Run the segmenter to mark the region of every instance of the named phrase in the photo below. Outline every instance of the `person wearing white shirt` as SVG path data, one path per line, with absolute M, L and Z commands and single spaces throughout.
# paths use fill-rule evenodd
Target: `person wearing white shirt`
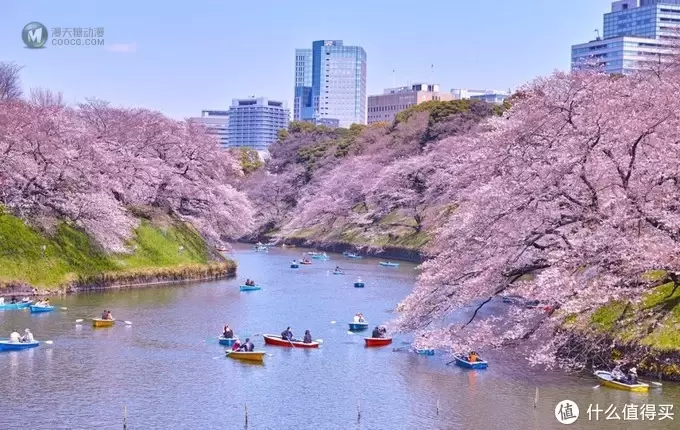
M 20 334 L 17 332 L 12 332 L 10 335 L 10 343 L 19 343 L 21 340 Z

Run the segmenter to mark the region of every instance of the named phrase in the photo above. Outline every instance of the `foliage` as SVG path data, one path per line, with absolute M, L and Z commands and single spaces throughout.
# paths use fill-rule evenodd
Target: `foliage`
M 237 149 L 232 149 L 233 155 L 238 158 L 241 164 L 241 168 L 244 174 L 248 175 L 261 168 L 264 164 L 256 150 L 249 148 L 242 147 Z
M 243 234 L 251 225 L 252 210 L 246 196 L 230 185 L 240 174 L 239 162 L 228 153 L 220 150 L 213 137 L 205 134 L 204 130 L 195 124 L 170 120 L 157 112 L 141 109 L 114 108 L 103 102 L 93 100 L 74 109 L 55 103 L 53 98 L 38 97 L 40 102 L 8 101 L 0 103 L 0 203 L 13 213 L 39 226 L 54 224 L 57 220 L 68 221 L 83 229 L 107 250 L 119 252 L 130 251 L 125 245 L 137 223 L 128 208 L 132 206 L 154 206 L 192 223 L 210 240 L 219 241 L 222 236 L 233 237 Z
M 457 209 L 438 232 L 429 252 L 433 258 L 423 264 L 423 272 L 413 293 L 399 306 L 403 312 L 398 322 L 402 330 L 422 331 L 421 342 L 458 349 L 500 346 L 510 342 L 541 338 L 543 345 L 530 357 L 537 362 L 554 363 L 556 347 L 566 338 L 554 332 L 563 316 L 590 311 L 613 300 L 635 301 L 650 281 L 643 276 L 651 269 L 674 270 L 680 255 L 680 218 L 676 207 L 680 194 L 676 174 L 680 159 L 680 145 L 675 137 L 680 121 L 680 102 L 674 97 L 678 73 L 666 70 L 653 76 L 639 75 L 616 79 L 597 73 L 562 74 L 538 79 L 525 89 L 504 118 L 490 118 L 482 133 L 446 139 L 431 151 L 444 161 L 440 175 L 447 178 L 447 199 L 460 202 Z M 558 306 L 560 311 L 539 318 L 532 312 L 511 312 L 502 325 L 493 319 L 480 319 L 476 311 L 464 325 L 445 322 L 446 316 L 481 298 L 490 298 L 500 294 L 516 294 Z M 606 328 L 614 314 L 596 317 Z M 533 280 L 514 282 L 525 273 L 535 273 Z

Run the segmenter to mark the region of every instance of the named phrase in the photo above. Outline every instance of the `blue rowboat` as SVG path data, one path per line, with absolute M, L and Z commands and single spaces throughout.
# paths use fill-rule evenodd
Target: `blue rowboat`
M 336 275 L 342 275 L 345 274 L 341 271 L 334 271 L 333 274 Z
M 27 302 L 26 303 L 22 302 L 20 303 L 8 304 L 4 304 L 0 305 L 0 310 L 17 310 L 24 309 L 28 308 L 31 304 Z
M 399 263 L 385 262 L 380 262 L 379 265 L 385 267 L 398 267 L 399 265 Z
M 416 349 L 414 350 L 417 354 L 422 355 L 429 356 L 433 356 L 435 353 L 434 349 Z
M 488 363 L 484 360 L 478 359 L 478 361 L 472 362 L 466 361 L 468 359 L 459 354 L 455 354 L 454 356 L 456 364 L 460 367 L 472 369 L 485 369 L 488 367 Z
M 362 331 L 367 329 L 369 324 L 368 322 L 350 322 L 349 325 L 349 330 L 352 331 Z
M 292 264 L 291 263 L 290 268 L 296 269 L 299 268 L 299 265 L 297 264 Z
M 30 305 L 29 308 L 31 313 L 37 313 L 50 312 L 55 310 L 56 308 L 55 307 L 50 305 L 50 306 Z
M 313 259 L 320 260 L 327 260 L 330 258 L 325 254 L 311 254 L 311 258 Z
M 363 282 L 355 282 L 354 285 L 355 288 L 364 288 L 364 286 L 365 286 Z
M 7 340 L 0 340 L 0 351 L 15 351 L 33 348 L 37 347 L 40 343 L 39 341 L 27 342 L 14 343 Z
M 240 288 L 240 291 L 252 291 L 261 290 L 261 287 L 257 286 L 254 286 L 242 285 L 238 288 Z
M 358 259 L 363 258 L 360 255 L 352 253 L 351 253 L 344 254 L 345 257 L 350 258 Z
M 235 342 L 238 339 L 234 338 L 225 338 L 222 336 L 221 336 L 217 338 L 220 345 L 228 346 L 232 346 Z

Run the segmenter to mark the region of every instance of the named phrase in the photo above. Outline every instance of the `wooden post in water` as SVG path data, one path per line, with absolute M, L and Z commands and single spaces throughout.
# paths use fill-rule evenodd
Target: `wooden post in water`
M 440 407 L 440 400 L 438 397 L 436 407 L 436 413 L 437 417 L 439 415 Z
M 126 420 L 127 418 L 127 411 L 125 403 L 124 402 L 123 409 L 123 430 L 126 430 L 127 428 Z
M 357 422 L 360 422 L 361 414 L 360 405 L 360 401 L 358 398 L 357 405 Z
M 536 387 L 534 403 L 534 408 L 537 408 L 537 404 L 539 399 L 539 389 L 540 388 Z
M 245 419 L 245 428 L 249 427 L 248 426 L 248 416 L 247 401 L 245 404 L 244 402 Z

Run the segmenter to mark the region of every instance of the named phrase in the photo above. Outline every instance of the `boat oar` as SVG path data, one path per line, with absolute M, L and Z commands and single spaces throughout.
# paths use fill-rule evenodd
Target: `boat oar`
M 43 343 L 48 345 L 52 345 L 53 343 L 53 341 L 51 340 L 46 340 L 48 341 L 44 341 Z
M 66 307 L 61 307 L 61 310 L 68 310 L 68 308 Z
M 663 386 L 662 383 L 658 382 L 648 381 L 640 381 L 642 380 L 638 381 L 641 383 L 645 383 L 655 388 L 660 388 Z
M 75 323 L 78 324 L 83 322 L 83 319 L 79 319 L 75 320 Z
M 323 343 L 323 339 L 316 339 L 315 342 L 321 344 Z

